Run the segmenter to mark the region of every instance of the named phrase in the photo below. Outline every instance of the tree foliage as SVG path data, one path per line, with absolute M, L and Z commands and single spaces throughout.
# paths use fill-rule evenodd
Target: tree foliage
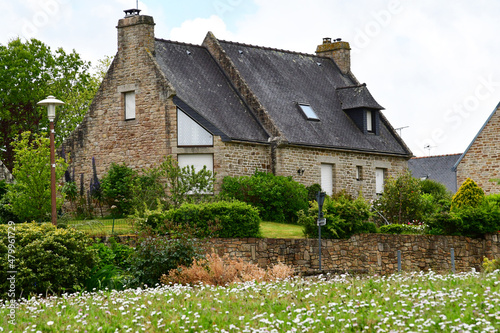
M 90 105 L 100 83 L 102 73 L 93 75 L 89 72 L 91 64 L 81 59 L 79 54 L 74 51 L 67 53 L 62 48 L 52 51 L 50 47 L 38 40 L 32 39 L 24 42 L 19 39 L 13 39 L 6 45 L 0 45 L 0 57 L 1 61 L 0 74 L 0 157 L 8 168 L 12 170 L 14 163 L 14 152 L 11 143 L 17 140 L 22 132 L 29 131 L 33 133 L 40 133 L 47 130 L 49 124 L 46 107 L 36 104 L 51 94 L 64 101 L 65 105 L 57 107 L 55 123 L 56 133 L 55 139 L 58 144 L 70 134 L 82 120 Z
M 28 221 L 44 219 L 51 210 L 51 176 L 50 153 L 50 141 L 46 134 L 34 135 L 30 132 L 25 132 L 21 134 L 21 140 L 13 143 L 13 147 L 15 155 L 13 174 L 16 180 L 15 185 L 11 186 L 7 194 L 12 204 L 12 212 L 22 220 Z M 69 165 L 59 156 L 56 160 L 56 179 L 60 179 Z M 58 206 L 62 205 L 63 198 L 58 196 L 57 201 Z M 56 183 L 56 189 L 59 190 L 61 186 Z

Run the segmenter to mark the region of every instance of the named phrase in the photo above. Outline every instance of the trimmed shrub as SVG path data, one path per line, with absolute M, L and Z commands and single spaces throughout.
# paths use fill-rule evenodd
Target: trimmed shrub
M 457 208 L 451 211 L 450 213 L 446 212 L 436 214 L 428 222 L 431 234 L 454 235 L 460 235 L 470 237 L 480 237 L 487 233 L 496 233 L 500 228 L 500 208 L 497 206 L 486 201 L 483 201 L 483 203 L 477 207 L 466 206 L 461 208 Z
M 485 196 L 484 192 L 471 178 L 467 178 L 464 182 L 460 187 L 457 192 L 453 197 L 451 207 L 452 210 L 459 209 L 465 207 L 478 207 L 484 200 Z
M 388 225 L 384 225 L 379 228 L 380 233 L 387 234 L 402 234 L 404 230 L 404 225 L 398 224 L 390 224 Z
M 422 194 L 430 194 L 435 200 L 437 202 L 444 199 L 445 200 L 451 200 L 452 194 L 447 190 L 446 186 L 434 180 L 430 179 L 420 180 L 420 186 Z
M 256 208 L 246 203 L 237 201 L 218 201 L 220 202 L 195 204 L 182 204 L 179 208 L 170 210 L 165 213 L 164 218 L 179 225 L 187 225 L 195 231 L 197 237 L 207 237 L 212 236 L 224 238 L 235 238 L 260 237 L 260 227 L 261 219 Z M 212 235 L 213 231 L 211 228 L 214 224 L 218 225 L 214 235 Z
M 323 206 L 323 213 L 326 220 L 326 224 L 322 229 L 322 238 L 348 238 L 357 233 L 377 232 L 374 224 L 368 221 L 371 216 L 370 207 L 368 203 L 361 197 L 354 199 L 352 197 L 344 195 L 340 195 L 333 199 L 327 196 Z M 318 203 L 313 201 L 307 213 L 303 211 L 299 212 L 299 224 L 303 225 L 304 229 L 304 234 L 308 237 L 318 237 L 317 216 L 318 218 Z
M 96 251 L 90 248 L 91 241 L 85 233 L 72 229 L 58 229 L 51 224 L 38 225 L 33 222 L 13 225 L 0 225 L 0 296 L 5 297 L 9 290 L 8 271 L 16 270 L 16 288 L 15 293 L 18 298 L 22 293 L 22 297 L 27 297 L 31 294 L 55 294 L 80 290 L 86 280 L 90 275 L 92 268 L 96 263 Z M 14 261 L 9 261 L 8 252 L 13 249 L 15 250 Z
M 292 177 L 276 176 L 270 173 L 256 172 L 253 176 L 227 177 L 223 179 L 221 195 L 248 203 L 258 208 L 261 218 L 266 221 L 293 223 L 297 223 L 297 212 L 308 208 L 308 193 L 305 186 L 293 180 Z
M 308 192 L 308 201 L 315 201 L 316 199 L 317 193 L 321 191 L 322 189 L 320 184 L 315 183 L 307 187 L 306 188 Z
M 424 224 L 419 225 L 409 224 L 392 224 L 390 225 L 384 225 L 379 228 L 379 232 L 381 233 L 390 234 L 425 234 L 428 227 Z

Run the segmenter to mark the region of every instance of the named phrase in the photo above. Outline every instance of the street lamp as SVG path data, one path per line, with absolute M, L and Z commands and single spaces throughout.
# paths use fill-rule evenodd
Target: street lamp
M 48 96 L 47 98 L 37 103 L 39 105 L 45 105 L 47 106 L 49 122 L 50 122 L 50 153 L 51 175 L 51 219 L 53 225 L 57 225 L 56 197 L 56 191 L 55 154 L 55 140 L 54 138 L 55 132 L 54 128 L 55 110 L 56 105 L 62 105 L 65 103 L 59 100 L 58 100 L 53 96 Z

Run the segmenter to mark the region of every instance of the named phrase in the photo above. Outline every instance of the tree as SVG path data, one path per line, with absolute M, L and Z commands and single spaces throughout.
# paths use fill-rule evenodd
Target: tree
M 67 103 L 57 108 L 55 123 L 56 131 L 56 144 L 61 143 L 75 128 L 82 120 L 90 105 L 101 81 L 102 74 L 98 68 L 95 75 L 89 71 L 91 64 L 81 59 L 75 51 L 67 54 L 61 47 L 53 53 L 49 46 L 34 38 L 23 43 L 19 38 L 10 41 L 6 46 L 0 44 L 0 157 L 10 171 L 14 166 L 14 152 L 12 143 L 20 138 L 21 133 L 28 131 L 35 134 L 46 131 L 49 126 L 46 107 L 38 106 L 37 102 L 44 99 L 49 95 L 53 95 Z
M 29 221 L 32 220 L 42 220 L 51 212 L 51 177 L 50 154 L 50 141 L 46 134 L 38 135 L 34 135 L 30 132 L 24 132 L 20 135 L 22 140 L 12 143 L 15 155 L 13 174 L 16 180 L 15 185 L 11 186 L 7 194 L 12 204 L 13 213 L 17 215 L 21 220 Z M 56 160 L 56 180 L 60 179 L 69 165 L 59 156 Z M 57 201 L 58 206 L 62 205 L 63 198 L 59 197 Z M 56 189 L 60 189 L 60 185 L 56 184 Z
M 460 187 L 457 192 L 452 199 L 451 210 L 456 209 L 464 207 L 477 207 L 484 201 L 485 197 L 484 191 L 479 187 L 475 181 L 468 177 Z

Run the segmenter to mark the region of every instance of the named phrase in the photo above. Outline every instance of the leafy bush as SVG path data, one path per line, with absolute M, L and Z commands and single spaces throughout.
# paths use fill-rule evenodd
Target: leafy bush
M 429 221 L 430 233 L 434 234 L 453 235 L 459 235 L 471 237 L 480 237 L 487 233 L 496 233 L 500 228 L 500 208 L 484 200 L 478 207 L 465 206 L 461 208 L 456 208 L 449 213 L 447 212 L 436 214 Z
M 430 194 L 437 201 L 443 200 L 443 199 L 447 200 L 451 200 L 452 195 L 450 191 L 448 191 L 445 185 L 434 180 L 430 179 L 420 180 L 420 184 L 421 192 L 424 194 Z
M 379 232 L 381 233 L 392 234 L 425 234 L 427 230 L 427 225 L 423 224 L 392 224 L 388 225 L 384 225 L 379 228 Z
M 277 176 L 270 173 L 258 172 L 257 170 L 253 176 L 227 177 L 223 179 L 221 195 L 236 199 L 250 204 L 258 208 L 262 219 L 266 221 L 282 222 L 293 223 L 297 221 L 297 212 L 308 208 L 308 193 L 305 186 L 295 181 L 291 177 Z
M 218 229 L 213 236 L 224 238 L 231 238 L 260 237 L 260 224 L 261 220 L 257 209 L 246 203 L 237 201 L 218 201 L 220 202 L 195 204 L 183 204 L 181 207 L 167 211 L 164 216 L 165 220 L 169 220 L 179 225 L 186 225 L 195 230 L 197 237 L 203 237 L 212 236 L 211 223 L 217 223 Z
M 182 266 L 169 272 L 168 275 L 163 275 L 160 281 L 164 284 L 170 284 L 195 285 L 201 283 L 206 285 L 223 286 L 238 282 L 255 281 L 259 282 L 266 281 L 272 281 L 292 277 L 294 272 L 292 267 L 279 263 L 266 270 L 259 267 L 255 264 L 244 262 L 241 258 L 235 259 L 230 259 L 227 253 L 222 259 L 218 254 L 212 253 L 201 259 L 195 260 L 190 267 Z
M 8 271 L 16 270 L 16 296 L 27 297 L 32 294 L 60 293 L 66 291 L 74 291 L 79 290 L 90 275 L 92 267 L 96 264 L 96 251 L 89 247 L 91 240 L 82 232 L 72 229 L 58 229 L 51 224 L 38 225 L 33 223 L 25 223 L 13 225 L 0 225 L 0 295 L 4 298 L 9 289 Z M 14 261 L 9 261 L 8 253 L 15 248 Z
M 421 220 L 422 216 L 422 202 L 420 184 L 420 180 L 412 177 L 410 172 L 408 171 L 396 178 L 391 178 L 387 179 L 382 196 L 375 201 L 374 208 L 384 216 L 390 224 L 403 224 L 417 220 Z M 381 222 L 379 218 L 375 216 L 377 221 Z
M 500 270 L 500 259 L 494 259 L 490 260 L 486 257 L 485 256 L 483 262 L 482 267 L 484 272 L 486 273 L 490 273 L 496 270 Z
M 452 199 L 451 210 L 458 209 L 465 207 L 476 207 L 480 205 L 483 201 L 485 197 L 484 191 L 471 179 L 468 177 L 460 187 L 457 192 Z
M 140 240 L 133 254 L 130 258 L 130 265 L 127 270 L 129 274 L 129 278 L 126 282 L 128 287 L 134 287 L 146 285 L 151 286 L 156 285 L 163 274 L 167 274 L 170 270 L 174 269 L 182 265 L 187 267 L 191 265 L 194 260 L 200 258 L 202 250 L 198 241 L 188 238 L 184 233 L 178 238 L 172 238 L 148 236 Z
M 326 220 L 326 224 L 322 229 L 322 238 L 348 238 L 357 233 L 372 232 L 376 232 L 376 228 L 374 224 L 368 221 L 371 216 L 370 206 L 361 196 L 356 199 L 346 195 L 341 195 L 334 198 L 326 197 L 323 207 L 323 213 Z M 304 229 L 304 234 L 309 237 L 318 237 L 317 217 L 318 215 L 318 203 L 313 201 L 307 213 L 303 211 L 299 212 L 299 224 L 303 225 Z
M 400 224 L 390 224 L 388 225 L 384 225 L 379 228 L 380 233 L 387 234 L 402 234 L 404 230 L 404 225 Z
M 306 187 L 308 194 L 308 201 L 315 201 L 316 199 L 317 193 L 321 191 L 321 185 L 316 183 Z
M 124 216 L 132 213 L 133 188 L 134 184 L 134 180 L 136 176 L 136 172 L 124 164 L 120 164 L 112 163 L 106 175 L 102 179 L 101 184 L 102 194 L 104 199 L 110 207 L 115 205 L 118 217 Z

